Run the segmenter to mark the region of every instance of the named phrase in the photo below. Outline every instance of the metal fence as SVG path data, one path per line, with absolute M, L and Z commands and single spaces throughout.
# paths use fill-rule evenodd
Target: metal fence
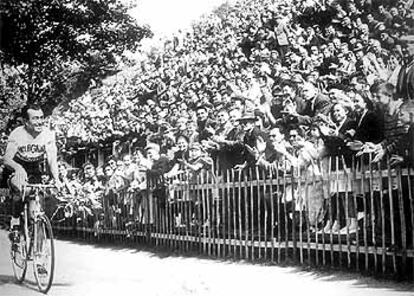
M 87 239 L 100 239 L 114 241 L 133 240 L 147 244 L 175 249 L 183 253 L 196 252 L 214 257 L 281 263 L 288 261 L 308 265 L 339 267 L 366 271 L 371 273 L 396 274 L 412 277 L 414 268 L 414 214 L 413 184 L 414 170 L 397 166 L 393 167 L 389 159 L 373 164 L 368 157 L 346 160 L 342 157 L 329 159 L 322 163 L 315 163 L 305 168 L 284 167 L 278 164 L 269 169 L 254 167 L 241 171 L 216 169 L 197 173 L 186 172 L 168 180 L 162 177 L 148 177 L 146 190 L 135 192 L 122 191 L 103 198 L 103 211 L 90 217 L 74 217 L 55 224 L 55 230 L 64 233 L 75 233 Z M 348 224 L 354 224 L 358 227 L 344 227 Z

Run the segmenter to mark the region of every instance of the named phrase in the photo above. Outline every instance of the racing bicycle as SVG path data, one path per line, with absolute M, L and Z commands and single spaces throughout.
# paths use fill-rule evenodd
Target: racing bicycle
M 55 254 L 53 234 L 51 224 L 42 207 L 45 198 L 48 194 L 48 190 L 56 189 L 54 185 L 32 184 L 28 184 L 23 193 L 24 209 L 21 216 L 21 223 L 22 227 L 18 242 L 13 243 L 11 247 L 11 259 L 15 278 L 20 284 L 24 281 L 29 261 L 33 263 L 33 270 L 38 288 L 41 292 L 46 294 L 51 287 L 54 275 L 55 259 Z

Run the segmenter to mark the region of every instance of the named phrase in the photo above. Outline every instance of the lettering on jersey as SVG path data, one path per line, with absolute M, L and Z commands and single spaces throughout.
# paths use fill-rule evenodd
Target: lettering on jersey
M 46 147 L 43 143 L 43 145 L 35 144 L 26 144 L 28 145 L 23 145 L 18 147 L 18 150 L 16 156 L 20 159 L 27 162 L 34 162 L 42 160 L 46 151 Z

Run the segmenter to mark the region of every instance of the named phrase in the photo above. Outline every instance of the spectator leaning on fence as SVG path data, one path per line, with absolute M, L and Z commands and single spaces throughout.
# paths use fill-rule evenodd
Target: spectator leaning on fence
M 373 152 L 375 162 L 396 153 L 403 154 L 398 148 L 400 142 L 407 139 L 407 125 L 399 116 L 401 104 L 407 97 L 407 77 L 401 77 L 400 69 L 408 70 L 410 59 L 402 38 L 414 18 L 405 5 L 392 1 L 279 1 L 245 1 L 220 15 L 213 14 L 196 24 L 188 34 L 181 34 L 152 57 L 143 57 L 144 62 L 125 73 L 125 78 L 91 91 L 71 103 L 57 129 L 67 135 L 67 144 L 84 144 L 117 140 L 120 147 L 129 141 L 131 148 L 146 152 L 138 165 L 130 168 L 128 158 L 117 168 L 116 159 L 109 161 L 113 172 L 122 172 L 133 186 L 146 183 L 132 177 L 132 172 L 148 170 L 151 175 L 161 176 L 191 163 L 191 148 L 183 157 L 177 148 L 185 138 L 188 146 L 197 145 L 223 169 L 232 168 L 247 169 L 255 165 L 275 169 L 281 165 L 276 162 L 283 159 L 304 170 L 317 161 L 326 161 L 326 154 L 343 158 L 338 169 L 348 169 L 351 150 L 355 153 Z M 303 141 L 287 141 L 283 138 L 297 134 L 302 134 Z M 129 134 L 136 139 L 133 145 L 131 140 L 125 141 Z M 349 230 L 355 221 L 346 221 Z

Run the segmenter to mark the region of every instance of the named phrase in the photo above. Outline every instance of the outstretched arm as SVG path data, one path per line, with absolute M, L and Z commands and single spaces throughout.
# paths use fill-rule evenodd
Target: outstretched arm
M 52 175 L 56 183 L 60 183 L 58 175 L 57 155 L 57 148 L 56 143 L 54 137 L 52 141 L 46 145 L 46 151 L 47 161 Z

